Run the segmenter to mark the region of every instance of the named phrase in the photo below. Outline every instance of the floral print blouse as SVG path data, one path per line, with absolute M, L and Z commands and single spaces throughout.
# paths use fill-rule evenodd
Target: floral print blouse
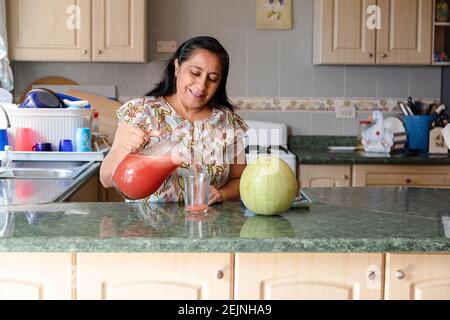
M 117 112 L 118 118 L 125 121 L 131 125 L 135 125 L 146 131 L 155 130 L 160 131 L 162 137 L 168 137 L 172 140 L 181 142 L 185 147 L 189 149 L 194 158 L 194 163 L 202 165 L 207 170 L 212 185 L 219 189 L 229 181 L 230 163 L 234 163 L 235 157 L 239 152 L 243 152 L 243 138 L 248 127 L 242 118 L 230 110 L 224 107 L 214 108 L 212 115 L 208 120 L 190 121 L 180 117 L 164 97 L 144 97 L 129 101 L 119 108 Z M 184 201 L 184 184 L 179 172 L 175 171 L 163 184 L 158 191 L 148 198 L 148 202 L 175 202 Z M 186 169 L 191 168 L 191 163 L 183 163 L 179 168 Z M 152 141 L 157 141 L 157 138 L 152 138 Z

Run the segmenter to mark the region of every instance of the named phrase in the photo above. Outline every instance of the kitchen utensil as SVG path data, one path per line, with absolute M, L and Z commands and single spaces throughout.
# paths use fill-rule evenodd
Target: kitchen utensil
M 76 152 L 88 152 L 92 151 L 91 142 L 91 133 L 90 128 L 77 128 L 76 135 L 75 146 Z
M 9 145 L 8 133 L 7 129 L 0 129 L 0 151 L 4 151 L 5 150 L 5 146 Z
M 50 77 L 45 77 L 37 80 L 33 82 L 30 86 L 27 87 L 19 100 L 19 103 L 22 103 L 25 99 L 27 93 L 33 89 L 33 85 L 37 84 L 41 84 L 46 85 L 44 84 L 55 85 L 77 85 L 78 83 L 72 80 L 63 77 L 57 76 L 48 76 Z
M 430 126 L 431 122 L 437 119 L 437 116 L 427 115 L 416 115 L 414 116 L 404 116 L 403 118 L 407 134 L 408 142 L 407 146 L 409 150 L 416 150 L 421 151 L 428 152 L 429 144 L 429 136 Z
M 45 89 L 34 89 L 28 92 L 23 102 L 19 106 L 19 108 L 63 108 L 64 106 L 63 102 L 60 99 L 55 93 L 49 90 Z
M 113 180 L 115 188 L 126 198 L 132 200 L 144 199 L 155 193 L 169 176 L 179 167 L 182 162 L 177 156 L 177 148 L 180 144 L 176 141 L 172 141 L 170 139 L 156 143 L 152 143 L 150 147 L 141 151 L 130 154 L 122 160 L 116 169 L 113 175 Z
M 99 114 L 99 133 L 102 135 L 106 135 L 110 144 L 113 142 L 118 122 L 117 113 L 116 113 L 118 109 L 122 104 L 119 102 L 109 99 L 93 94 L 81 91 L 74 90 L 70 90 L 65 93 L 67 94 L 80 99 L 89 101 L 90 104 L 93 110 L 97 111 Z
M 40 152 L 51 152 L 52 150 L 52 144 L 50 143 L 46 142 L 44 143 L 36 143 L 33 147 L 33 151 Z
M 32 128 L 17 128 L 16 131 L 15 136 L 14 147 L 15 151 L 33 151 L 33 147 L 35 144 L 35 134 Z
M 59 152 L 73 152 L 74 150 L 72 140 L 66 139 L 64 139 L 60 141 L 59 146 Z

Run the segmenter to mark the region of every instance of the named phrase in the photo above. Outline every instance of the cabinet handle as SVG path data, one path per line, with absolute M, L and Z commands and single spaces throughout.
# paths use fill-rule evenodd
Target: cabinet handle
M 102 54 L 104 52 L 101 50 L 97 50 L 97 54 Z
M 218 280 L 222 280 L 224 277 L 224 272 L 220 270 L 219 270 L 216 275 L 216 277 Z
M 373 281 L 374 280 L 376 279 L 376 275 L 375 271 L 370 271 L 367 276 L 368 279 Z
M 387 54 L 383 53 L 381 54 L 381 58 L 386 58 L 387 56 Z
M 395 277 L 399 280 L 401 280 L 405 278 L 405 275 L 404 271 L 400 270 L 397 270 L 395 273 Z
M 409 178 L 407 180 L 406 178 L 406 183 L 409 184 L 413 181 Z
M 88 51 L 87 50 L 83 50 L 82 53 L 83 55 L 87 55 L 88 53 Z
M 374 54 L 373 53 L 369 53 L 368 56 L 369 58 L 373 58 L 374 56 Z
M 349 176 L 347 175 L 343 175 L 343 179 L 345 180 L 349 180 Z

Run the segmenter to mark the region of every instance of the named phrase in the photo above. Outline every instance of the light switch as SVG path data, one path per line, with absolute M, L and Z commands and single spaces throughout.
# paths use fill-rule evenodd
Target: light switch
M 176 41 L 157 41 L 157 52 L 160 53 L 172 53 L 176 51 Z

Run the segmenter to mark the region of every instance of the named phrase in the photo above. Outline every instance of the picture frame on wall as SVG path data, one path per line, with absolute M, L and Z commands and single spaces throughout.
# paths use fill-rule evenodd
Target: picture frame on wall
M 292 0 L 256 0 L 256 28 L 263 30 L 285 30 L 292 29 L 293 23 L 293 15 L 292 10 L 293 4 Z

